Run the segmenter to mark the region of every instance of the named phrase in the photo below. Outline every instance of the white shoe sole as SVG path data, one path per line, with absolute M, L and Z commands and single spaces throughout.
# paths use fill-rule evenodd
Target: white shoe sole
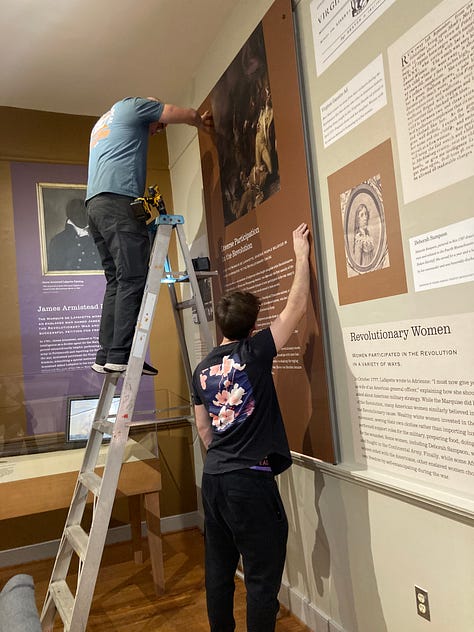
M 127 368 L 127 364 L 123 364 L 105 363 L 104 368 L 105 372 L 110 373 L 120 373 L 125 372 Z
M 97 373 L 102 374 L 106 373 L 106 371 L 103 365 L 100 365 L 96 363 L 94 363 L 91 367 L 91 369 Z
M 103 366 L 95 364 L 91 367 L 95 371 L 99 373 L 124 373 L 127 369 L 127 364 L 121 364 L 107 363 Z M 148 368 L 144 367 L 142 371 L 142 375 L 154 376 L 158 376 L 158 370 L 153 368 L 154 367 Z

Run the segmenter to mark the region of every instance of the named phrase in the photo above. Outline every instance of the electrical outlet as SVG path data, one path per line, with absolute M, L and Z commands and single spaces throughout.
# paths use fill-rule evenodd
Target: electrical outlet
M 428 595 L 427 591 L 415 585 L 415 591 L 417 611 L 418 614 L 429 621 L 431 620 L 430 615 L 430 611 Z

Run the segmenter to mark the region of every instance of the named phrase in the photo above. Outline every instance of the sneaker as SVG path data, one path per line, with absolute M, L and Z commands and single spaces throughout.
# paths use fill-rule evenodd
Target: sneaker
M 158 375 L 159 371 L 154 367 L 145 362 L 144 362 L 142 371 L 142 375 L 147 375 L 154 376 Z
M 91 367 L 92 370 L 96 372 L 101 374 L 105 374 L 106 372 L 104 365 L 99 365 L 101 364 L 94 363 Z
M 116 373 L 116 372 L 120 373 L 125 372 L 127 368 L 127 364 L 119 364 L 111 363 L 107 362 L 104 366 L 104 371 L 107 373 Z
M 127 371 L 127 364 L 122 364 L 106 363 L 103 368 L 104 368 L 104 372 L 109 373 L 121 373 Z M 142 371 L 142 375 L 147 375 L 154 376 L 158 375 L 158 370 L 150 365 L 148 363 L 144 362 Z

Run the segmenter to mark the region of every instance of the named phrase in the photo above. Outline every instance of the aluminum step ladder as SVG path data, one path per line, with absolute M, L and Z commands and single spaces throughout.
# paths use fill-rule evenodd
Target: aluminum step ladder
M 132 418 L 159 293 L 163 283 L 167 283 L 170 293 L 187 380 L 190 388 L 191 373 L 190 362 L 185 340 L 183 320 L 180 311 L 192 306 L 196 311 L 202 338 L 210 351 L 212 344 L 212 337 L 210 333 L 197 277 L 215 274 L 195 271 L 184 233 L 184 219 L 181 215 L 161 214 L 155 220 L 156 232 L 151 254 L 149 271 L 136 327 L 126 374 L 110 373 L 105 376 L 97 408 L 56 558 L 41 615 L 42 632 L 52 631 L 56 614 L 60 616 L 65 632 L 85 632 L 107 533 L 130 427 L 149 424 L 154 422 L 134 422 Z M 186 273 L 175 275 L 171 272 L 168 257 L 170 240 L 173 230 L 176 235 L 186 267 Z M 104 434 L 111 435 L 103 475 L 99 476 L 95 471 Z M 92 521 L 88 534 L 81 524 L 89 494 L 93 495 Z M 109 413 L 118 381 L 124 377 L 117 414 L 113 420 Z M 179 302 L 176 292 L 176 282 L 189 282 L 192 298 Z M 77 581 L 69 573 L 70 565 L 75 553 L 78 559 Z

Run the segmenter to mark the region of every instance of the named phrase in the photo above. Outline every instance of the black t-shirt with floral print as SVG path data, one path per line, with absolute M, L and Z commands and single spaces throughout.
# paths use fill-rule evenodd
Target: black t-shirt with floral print
M 203 404 L 210 415 L 212 427 L 212 440 L 209 446 L 203 472 L 216 474 L 255 466 L 266 457 L 275 475 L 291 466 L 291 457 L 285 430 L 272 377 L 272 364 L 276 349 L 270 329 L 266 328 L 248 338 L 216 347 L 209 354 L 196 368 L 193 375 L 193 397 L 195 405 Z

